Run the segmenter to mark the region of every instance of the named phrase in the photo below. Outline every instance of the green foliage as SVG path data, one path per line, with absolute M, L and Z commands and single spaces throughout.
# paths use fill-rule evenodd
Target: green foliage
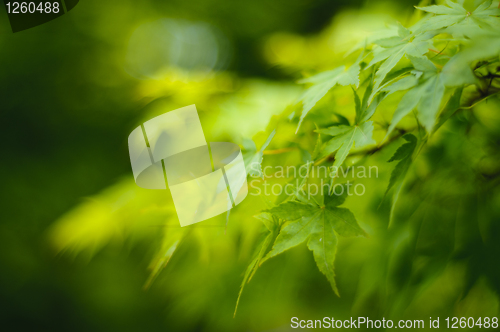
M 450 0 L 446 0 L 446 7 L 445 5 L 422 7 L 416 7 L 417 9 L 437 15 L 428 18 L 422 21 L 417 32 L 436 30 L 448 27 L 453 27 L 449 30 L 457 32 L 477 27 L 484 28 L 498 27 L 498 21 L 497 17 L 500 13 L 500 10 L 493 5 L 491 0 L 485 1 L 479 4 L 477 8 L 471 12 L 464 8 L 463 3 L 456 3 Z
M 344 203 L 348 193 L 348 189 L 347 185 L 343 186 L 338 185 L 334 188 L 342 188 L 332 191 L 331 195 L 328 186 L 323 187 L 324 195 L 324 205 L 303 203 L 294 201 L 281 204 L 267 211 L 280 219 L 288 221 L 283 227 L 275 241 L 272 249 L 261 262 L 263 262 L 283 252 L 308 240 L 307 245 L 309 249 L 313 252 L 316 263 L 319 269 L 328 279 L 334 291 L 338 294 L 338 290 L 335 282 L 334 265 L 335 257 L 337 249 L 337 234 L 342 237 L 348 237 L 364 235 L 364 232 L 358 224 L 352 212 L 347 209 L 338 207 Z M 342 193 L 337 194 L 337 190 Z
M 323 145 L 317 156 L 324 158 L 315 161 L 320 163 L 329 158 L 334 159 L 331 177 L 336 177 L 339 167 L 343 165 L 353 148 L 360 149 L 376 143 L 373 137 L 374 123 L 368 120 L 378 111 L 385 98 L 390 95 L 400 93 L 402 97 L 387 128 L 385 137 L 380 144 L 387 140 L 403 119 L 414 111 L 417 121 L 416 130 L 426 136 L 417 149 L 418 139 L 410 133 L 402 137 L 408 142 L 400 146 L 389 162 L 399 161 L 391 175 L 385 195 L 393 188 L 393 196 L 390 215 L 391 221 L 407 174 L 417 154 L 433 133 L 461 107 L 462 90 L 472 84 L 483 97 L 498 93 L 498 72 L 500 35 L 494 29 L 499 23 L 499 9 L 489 1 L 485 1 L 470 13 L 459 3 L 446 0 L 446 5 L 420 7 L 416 9 L 436 15 L 425 18 L 412 27 L 406 28 L 399 23 L 396 36 L 372 38 L 372 44 L 367 43 L 355 63 L 347 71 L 344 66 L 303 79 L 299 83 L 313 83 L 313 87 L 308 88 L 301 99 L 303 106 L 302 114 L 299 120 L 299 129 L 306 116 L 323 97 L 335 86 L 351 85 L 354 93 L 355 119 L 353 125 L 344 122 L 316 131 L 321 134 L 334 137 Z M 316 263 L 321 272 L 326 275 L 334 291 L 338 294 L 334 277 L 333 266 L 338 240 L 336 234 L 343 236 L 364 234 L 351 212 L 335 207 L 344 202 L 345 196 L 333 205 L 331 195 L 325 194 L 325 207 L 302 201 L 288 201 L 266 211 L 281 219 L 289 221 L 281 230 L 272 249 L 263 260 L 264 261 L 308 240 L 308 248 L 313 251 Z M 490 71 L 483 75 L 478 69 L 482 67 L 474 64 L 481 60 L 487 60 Z M 480 44 L 464 39 L 465 30 L 471 30 Z M 446 100 L 447 92 L 458 87 L 450 99 Z M 358 90 L 365 86 L 363 100 L 358 96 Z M 433 47 L 442 47 L 441 51 L 435 51 Z M 401 65 L 407 65 L 405 58 L 410 61 L 410 67 Z M 389 30 L 384 36 L 392 34 Z M 360 62 L 369 59 L 368 63 Z M 375 68 L 375 74 L 370 72 Z
M 400 61 L 405 56 L 412 56 L 416 57 L 421 56 L 427 53 L 432 45 L 431 39 L 435 33 L 415 34 L 409 30 L 400 25 L 398 29 L 398 36 L 379 40 L 374 43 L 380 47 L 375 47 L 373 51 L 373 58 L 367 67 L 370 67 L 381 62 L 383 63 L 378 68 L 375 79 L 374 93 L 378 92 L 378 89 L 386 77 Z
M 242 145 L 250 183 L 256 179 L 288 185 L 289 191 L 258 197 L 252 185 L 248 198 L 228 215 L 217 217 L 207 223 L 224 228 L 224 235 L 205 232 L 201 223 L 184 232 L 169 227 L 159 233 L 162 239 L 154 259 L 148 287 L 154 279 L 161 280 L 160 272 L 166 265 L 175 271 L 165 277 L 167 284 L 178 268 L 190 278 L 176 282 L 191 290 L 193 281 L 209 276 L 217 280 L 229 280 L 232 272 L 239 277 L 231 292 L 239 288 L 236 304 L 240 316 L 246 304 L 270 292 L 259 289 L 265 281 L 273 291 L 279 287 L 299 293 L 297 283 L 304 284 L 296 264 L 308 263 L 297 250 L 303 250 L 317 267 L 306 272 L 313 281 L 326 279 L 335 293 L 347 294 L 344 299 L 335 298 L 336 303 L 352 307 L 352 312 L 399 318 L 416 307 L 425 314 L 436 315 L 426 309 L 435 304 L 436 290 L 446 293 L 441 299 L 442 313 L 450 314 L 447 308 L 475 291 L 479 300 L 485 293 L 489 304 L 499 303 L 493 291 L 499 292 L 500 273 L 491 267 L 491 259 L 480 261 L 479 257 L 496 257 L 500 252 L 498 244 L 498 183 L 500 154 L 498 147 L 500 127 L 498 94 L 500 90 L 500 38 L 498 1 L 446 1 L 445 5 L 417 7 L 414 24 L 391 26 L 362 40 L 346 55 L 326 56 L 322 63 L 310 39 L 276 44 L 304 48 L 278 64 L 293 73 L 303 72 L 308 74 L 319 68 L 337 68 L 312 74 L 298 82 L 307 85 L 302 95 L 294 96 L 296 85 L 282 86 L 252 82 L 259 89 L 238 88 L 226 99 L 223 91 L 207 92 L 200 87 L 202 109 L 208 114 L 218 113 L 230 130 L 223 133 Z M 82 239 L 102 246 L 101 239 L 118 238 L 127 230 L 92 227 L 86 217 L 101 213 L 98 204 L 85 205 L 59 222 L 52 234 L 59 249 L 82 244 Z M 328 180 L 334 185 L 340 175 L 339 168 L 373 165 L 381 169 L 379 179 L 364 179 L 353 172 L 348 178 L 371 185 L 363 197 L 347 195 L 348 184 L 343 185 L 343 195 L 338 195 L 328 187 L 322 194 L 310 194 L 308 186 L 319 181 L 309 175 L 314 166 L 329 166 Z M 105 201 L 106 218 L 113 221 L 140 219 L 136 203 L 127 202 L 116 208 L 113 204 L 121 195 L 98 194 L 96 200 Z M 261 119 L 260 109 L 269 102 L 270 96 L 298 97 L 300 103 L 285 109 L 281 106 L 268 112 L 278 116 Z M 202 275 L 197 269 L 189 267 L 197 247 L 201 248 L 199 261 L 213 263 L 214 252 L 224 252 L 221 264 Z M 264 166 L 304 168 L 308 176 L 280 178 L 275 171 L 263 172 Z M 293 269 L 283 264 L 283 275 L 277 277 L 270 272 L 285 257 L 294 257 Z M 205 292 L 208 305 L 217 291 L 200 281 L 200 292 Z M 325 53 L 331 39 L 324 37 L 318 48 Z M 146 211 L 158 211 L 162 205 L 157 198 Z M 162 218 L 176 222 L 173 211 L 163 212 Z M 470 211 L 456 211 L 461 202 L 467 202 Z M 345 267 L 349 277 L 336 278 L 345 271 L 334 265 Z M 153 201 L 155 195 L 143 194 L 144 201 Z M 173 265 L 179 256 L 190 260 Z M 260 127 L 249 130 L 250 123 L 259 123 Z M 237 135 L 243 129 L 253 135 Z M 88 232 L 96 230 L 92 242 Z M 491 287 L 478 283 L 486 279 Z M 287 47 L 279 56 L 287 57 Z M 227 120 L 230 115 L 239 121 Z

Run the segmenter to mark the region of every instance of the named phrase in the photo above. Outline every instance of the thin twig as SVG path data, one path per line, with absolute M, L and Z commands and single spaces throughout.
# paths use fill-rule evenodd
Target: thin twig
M 352 153 L 349 154 L 350 158 L 352 156 L 367 155 L 371 155 L 377 152 L 383 148 L 399 138 L 408 132 L 408 131 L 401 129 L 399 129 L 397 135 L 395 135 L 385 142 L 385 143 L 368 150 L 365 150 Z M 335 153 L 333 153 L 319 160 L 314 163 L 314 166 L 318 166 L 326 161 L 334 161 L 334 157 Z
M 482 102 L 490 98 L 499 94 L 500 94 L 500 92 L 496 92 L 481 99 L 473 104 L 469 106 L 463 106 L 458 109 L 471 109 Z

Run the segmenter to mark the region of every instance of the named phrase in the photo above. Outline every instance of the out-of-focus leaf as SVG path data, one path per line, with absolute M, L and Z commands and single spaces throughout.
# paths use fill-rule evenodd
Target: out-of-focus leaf
M 319 132 L 318 135 L 315 146 L 313 152 L 312 156 L 312 160 L 316 160 L 316 158 L 318 158 L 321 152 L 322 142 L 321 135 Z M 316 130 L 318 131 L 319 129 L 317 125 L 316 126 Z
M 272 140 L 277 130 L 273 130 L 265 142 L 258 151 L 255 144 L 252 140 L 248 139 L 243 141 L 243 146 L 244 150 L 243 153 L 243 157 L 247 174 L 254 177 L 263 177 L 262 169 L 263 153 L 268 146 Z
M 430 60 L 425 57 L 415 57 L 409 56 L 416 69 L 423 73 L 420 83 L 407 92 L 403 97 L 394 114 L 384 141 L 388 137 L 402 118 L 416 108 L 418 112 L 418 118 L 429 133 L 432 131 L 444 94 L 445 90 L 443 79 L 437 68 Z M 407 86 L 406 83 L 397 86 L 394 90 Z M 390 85 L 387 89 L 391 89 Z
M 149 289 L 149 288 L 161 271 L 165 268 L 184 237 L 186 232 L 186 228 L 167 227 L 162 241 L 161 248 L 153 260 L 150 265 L 151 272 L 149 277 L 145 284 L 145 289 Z
M 492 31 L 485 31 L 468 42 L 466 44 L 463 50 L 451 58 L 445 65 L 442 71 L 444 83 L 448 86 L 458 87 L 465 85 L 474 84 L 478 81 L 471 68 L 471 64 L 475 61 L 496 58 L 500 55 L 500 28 Z M 500 22 L 500 17 L 496 19 Z
M 460 103 L 462 95 L 463 89 L 464 88 L 457 88 L 448 102 L 445 108 L 438 118 L 438 122 L 434 128 L 433 132 L 436 132 L 460 107 Z
M 418 83 L 418 78 L 414 75 L 410 75 L 405 77 L 404 77 L 394 83 L 391 84 L 381 89 L 383 91 L 387 92 L 389 95 L 399 91 L 402 91 L 407 90 L 417 85 Z
M 279 230 L 279 221 L 276 217 L 269 213 L 264 212 L 254 216 L 258 219 L 261 220 L 269 232 L 264 239 L 260 245 L 257 249 L 256 257 L 250 263 L 245 272 L 238 296 L 233 317 L 236 316 L 237 311 L 240 299 L 244 289 L 245 285 L 252 279 L 258 268 L 262 259 L 267 252 L 270 246 L 276 238 Z
M 454 27 L 469 28 L 479 27 L 488 28 L 494 26 L 498 26 L 498 18 L 494 16 L 500 15 L 500 10 L 493 5 L 491 0 L 482 2 L 474 11 L 468 12 L 461 4 L 446 0 L 447 6 L 441 5 L 436 5 L 424 7 L 416 7 L 417 9 L 437 15 L 423 21 L 416 33 L 419 33 L 432 30 L 436 30 L 453 25 Z
M 408 142 L 398 148 L 394 155 L 390 158 L 388 162 L 399 161 L 391 174 L 390 181 L 386 191 L 385 197 L 391 189 L 396 186 L 393 196 L 392 204 L 391 209 L 391 221 L 393 215 L 394 209 L 398 199 L 405 177 L 412 162 L 412 156 L 415 149 L 417 145 L 417 138 L 411 134 L 407 134 L 402 137 Z
M 159 194 L 158 191 L 141 189 L 130 179 L 120 181 L 120 182 L 87 199 L 53 223 L 48 232 L 49 240 L 57 251 L 68 251 L 76 254 L 85 251 L 93 254 L 111 242 L 121 242 L 125 237 L 139 239 L 150 236 L 152 226 L 157 226 L 163 224 L 166 218 L 176 218 L 173 205 L 165 205 L 166 194 Z
M 312 83 L 313 85 L 305 91 L 301 98 L 303 104 L 303 108 L 297 129 L 298 131 L 304 119 L 310 110 L 315 106 L 318 101 L 324 97 L 329 90 L 338 84 L 344 86 L 350 85 L 359 86 L 359 77 L 360 69 L 359 62 L 357 62 L 346 70 L 345 66 L 342 66 L 330 71 L 324 72 L 308 78 L 300 80 L 299 83 Z

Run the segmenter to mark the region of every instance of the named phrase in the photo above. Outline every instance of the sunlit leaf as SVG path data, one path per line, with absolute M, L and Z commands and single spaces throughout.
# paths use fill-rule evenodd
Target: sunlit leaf
M 462 4 L 456 3 L 450 0 L 446 0 L 446 6 L 442 5 L 436 5 L 425 7 L 416 7 L 417 9 L 437 15 L 423 21 L 417 33 L 433 30 L 436 30 L 453 25 L 456 28 L 463 28 L 468 29 L 477 27 L 488 28 L 499 24 L 497 16 L 500 14 L 500 10 L 493 5 L 491 0 L 482 2 L 474 11 L 469 12 L 464 8 Z
M 313 251 L 316 263 L 319 269 L 327 278 L 336 294 L 338 294 L 338 290 L 335 282 L 333 265 L 337 248 L 337 235 L 342 237 L 363 236 L 365 233 L 358 224 L 353 214 L 348 209 L 337 207 L 343 204 L 347 196 L 347 186 L 342 186 L 338 185 L 343 190 L 338 196 L 334 191 L 330 194 L 327 185 L 324 189 L 324 205 L 306 204 L 298 202 L 286 202 L 267 211 L 280 219 L 288 221 L 281 230 L 271 250 L 262 261 L 263 262 L 279 254 L 308 240 L 308 248 Z

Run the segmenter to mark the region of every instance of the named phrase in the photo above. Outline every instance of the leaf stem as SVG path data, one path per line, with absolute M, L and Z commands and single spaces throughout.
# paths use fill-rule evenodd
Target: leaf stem
M 397 129 L 399 133 L 395 135 L 381 145 L 375 147 L 371 149 L 360 151 L 355 152 L 349 154 L 349 157 L 353 156 L 366 155 L 371 155 L 377 152 L 383 148 L 399 138 L 408 132 L 410 132 L 403 129 Z M 335 157 L 334 159 L 335 152 L 331 154 L 320 159 L 314 163 L 314 167 L 320 165 L 326 161 L 334 161 Z

